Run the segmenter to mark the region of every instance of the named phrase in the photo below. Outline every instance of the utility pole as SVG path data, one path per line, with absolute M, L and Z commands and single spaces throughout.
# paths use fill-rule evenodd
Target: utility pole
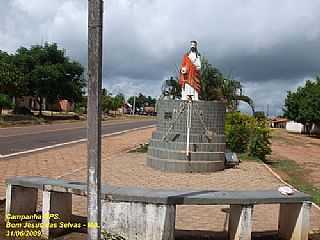
M 101 103 L 102 71 L 102 49 L 103 27 L 103 0 L 88 0 L 88 106 L 87 129 L 87 136 L 88 140 L 87 144 L 88 158 L 87 187 L 87 207 L 88 225 L 95 227 L 88 227 L 88 240 L 101 240 L 101 156 Z
M 135 115 L 135 110 L 136 100 L 136 96 L 134 95 L 133 109 L 133 115 Z

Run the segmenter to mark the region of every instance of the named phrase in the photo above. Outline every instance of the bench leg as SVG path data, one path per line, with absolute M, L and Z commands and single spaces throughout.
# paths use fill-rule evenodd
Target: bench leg
M 47 239 L 52 236 L 63 234 L 69 232 L 67 228 L 61 228 L 58 226 L 62 223 L 70 223 L 72 214 L 72 193 L 51 192 L 47 191 L 43 191 L 43 198 L 42 217 L 42 221 L 43 225 L 42 230 L 42 237 Z M 50 223 L 55 225 L 58 227 L 49 227 Z
M 230 208 L 230 213 L 228 231 L 229 240 L 251 240 L 252 222 L 253 205 L 231 205 Z
M 127 202 L 118 202 L 102 201 L 102 229 L 108 232 L 108 233 L 121 235 L 127 239 L 152 240 L 174 240 L 175 223 L 176 209 L 175 205 L 151 204 Z
M 308 236 L 310 221 L 310 210 L 313 203 L 307 202 L 303 202 L 305 203 L 300 203 L 280 204 L 279 223 L 279 238 L 287 240 L 308 240 Z
M 8 214 L 17 214 L 30 215 L 36 213 L 37 202 L 38 194 L 38 189 L 25 187 L 17 186 L 9 184 L 7 185 L 6 194 L 6 201 L 5 216 L 8 216 Z

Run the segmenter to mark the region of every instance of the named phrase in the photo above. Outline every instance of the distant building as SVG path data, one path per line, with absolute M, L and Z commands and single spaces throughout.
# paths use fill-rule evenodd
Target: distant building
M 155 107 L 149 106 L 145 107 L 144 108 L 144 112 L 148 115 L 155 115 Z
M 16 97 L 14 101 L 17 108 L 18 107 L 23 107 L 28 109 L 31 110 L 39 111 L 40 110 L 40 106 L 38 102 L 36 97 L 30 96 L 23 96 L 19 97 Z M 46 101 L 44 98 L 42 105 L 41 110 L 45 110 L 46 108 Z
M 305 128 L 303 124 L 292 121 L 289 121 L 286 126 L 286 130 L 289 132 L 294 133 L 303 133 L 305 132 Z
M 271 121 L 271 127 L 274 128 L 286 128 L 286 127 L 288 120 L 289 119 L 283 118 L 273 118 Z
M 47 104 L 45 98 L 43 98 L 43 102 L 42 105 L 41 110 L 47 110 L 61 112 L 70 112 L 74 111 L 75 104 L 72 102 L 68 100 L 64 99 L 57 100 L 55 103 L 51 104 Z M 24 107 L 32 111 L 38 111 L 40 110 L 40 106 L 38 102 L 36 97 L 30 96 L 23 96 L 21 97 L 16 97 L 15 99 L 15 103 L 17 107 Z
M 126 114 L 131 114 L 132 112 L 132 105 L 131 104 L 126 102 L 123 106 L 123 113 Z
M 74 103 L 70 101 L 65 99 L 62 99 L 57 101 L 53 104 L 48 104 L 47 109 L 51 111 L 64 112 L 70 112 L 74 111 L 75 105 Z
M 287 124 L 286 129 L 288 132 L 295 133 L 302 133 L 300 134 L 307 133 L 313 135 L 315 135 L 320 136 L 320 125 L 315 124 L 307 125 L 306 125 L 292 121 L 289 121 Z

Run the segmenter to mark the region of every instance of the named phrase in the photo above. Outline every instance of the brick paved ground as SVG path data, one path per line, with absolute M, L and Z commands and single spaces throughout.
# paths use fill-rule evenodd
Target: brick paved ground
M 123 135 L 104 139 L 103 144 L 103 158 L 102 169 L 103 181 L 114 185 L 125 186 L 140 186 L 156 188 L 180 188 L 238 190 L 271 189 L 275 189 L 282 184 L 261 164 L 254 162 L 243 162 L 238 169 L 229 169 L 222 172 L 202 174 L 169 173 L 165 173 L 153 170 L 145 166 L 145 154 L 137 153 L 127 153 L 127 151 L 141 143 L 147 142 L 153 129 L 149 129 L 137 132 L 133 132 Z M 80 181 L 85 181 L 86 177 L 86 144 L 78 144 L 63 148 L 55 149 L 9 160 L 0 161 L 0 199 L 4 197 L 4 179 L 11 176 L 22 175 L 38 175 Z M 222 231 L 226 227 L 225 222 L 227 206 L 179 206 L 177 210 L 177 229 L 184 229 L 216 231 Z M 269 206 L 257 206 L 254 210 L 254 217 L 253 231 L 271 231 L 277 229 L 277 224 L 278 206 L 273 205 Z M 82 215 L 85 215 L 86 201 L 83 197 L 74 197 L 74 213 Z M 311 222 L 313 230 L 320 229 L 320 211 L 313 208 L 312 212 Z

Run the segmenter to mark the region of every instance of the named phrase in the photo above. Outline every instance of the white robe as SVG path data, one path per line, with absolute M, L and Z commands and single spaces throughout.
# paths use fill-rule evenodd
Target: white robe
M 188 100 L 190 95 L 192 98 L 192 100 L 199 100 L 199 94 L 193 87 L 186 83 L 183 89 L 182 90 L 182 100 Z M 197 70 L 201 71 L 200 70 L 201 68 L 201 63 L 200 56 L 196 56 L 198 55 L 194 52 L 190 52 L 188 56 L 192 63 L 196 66 Z

